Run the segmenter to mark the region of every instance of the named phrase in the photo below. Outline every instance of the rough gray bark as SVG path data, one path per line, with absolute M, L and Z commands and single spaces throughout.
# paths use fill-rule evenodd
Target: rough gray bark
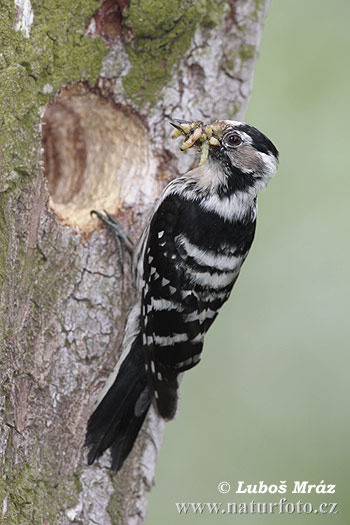
M 86 424 L 95 399 L 116 362 L 124 325 L 134 297 L 134 289 L 128 260 L 123 277 L 111 234 L 99 226 L 89 213 L 91 209 L 106 209 L 117 216 L 135 240 L 140 233 L 151 208 L 165 183 L 177 173 L 186 171 L 193 162 L 193 155 L 180 153 L 177 144 L 169 140 L 168 117 L 192 119 L 243 118 L 251 90 L 254 64 L 268 1 L 232 0 L 228 2 L 214 2 L 215 16 L 204 1 L 200 2 L 202 10 L 189 44 L 171 67 L 170 76 L 164 78 L 155 95 L 137 98 L 149 84 L 132 93 L 122 81 L 135 66 L 130 49 L 138 37 L 138 29 L 123 1 L 108 1 L 90 18 L 84 38 L 103 38 L 108 47 L 94 88 L 82 82 L 62 86 L 41 109 L 42 120 L 14 166 L 3 156 L 0 193 L 0 273 L 1 427 L 0 444 L 2 473 L 0 492 L 3 523 L 88 524 L 138 524 L 143 522 L 146 510 L 145 492 L 152 487 L 156 459 L 162 436 L 163 423 L 151 412 L 132 453 L 118 476 L 110 474 L 108 454 L 92 467 L 87 467 L 83 444 Z M 11 28 L 30 41 L 37 15 L 28 0 L 18 1 Z M 139 16 L 157 17 L 157 2 L 152 13 L 139 1 Z M 160 23 L 155 30 L 167 41 L 167 30 Z M 48 95 L 57 89 L 46 82 L 42 91 Z M 34 125 L 23 114 L 20 129 Z M 16 93 L 7 95 L 6 104 L 15 104 Z M 16 146 L 10 142 L 1 146 L 5 152 Z M 42 133 L 43 148 L 38 147 Z

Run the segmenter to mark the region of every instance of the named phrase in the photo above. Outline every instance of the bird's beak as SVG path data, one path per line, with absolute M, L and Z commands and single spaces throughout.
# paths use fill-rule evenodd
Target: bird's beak
M 183 131 L 179 125 L 180 124 L 175 123 L 178 121 L 173 120 L 175 121 L 169 121 L 169 124 L 178 130 L 182 132 L 183 132 Z
M 177 119 L 173 119 L 170 123 L 175 129 L 171 133 L 170 137 L 174 139 L 178 138 L 183 135 L 185 136 L 185 140 L 181 146 L 181 150 L 186 150 L 190 148 L 195 144 L 200 147 L 201 153 L 201 157 L 199 165 L 200 166 L 204 164 L 208 158 L 210 146 L 219 146 L 220 142 L 217 138 L 213 136 L 213 129 L 211 125 L 206 125 L 201 121 L 189 121 Z
M 171 121 L 169 121 L 170 125 L 171 125 L 178 131 L 173 134 L 174 139 L 175 138 L 176 138 L 182 134 L 186 136 L 190 134 L 193 129 L 194 129 L 196 124 L 192 121 L 182 120 L 178 119 L 174 119 Z

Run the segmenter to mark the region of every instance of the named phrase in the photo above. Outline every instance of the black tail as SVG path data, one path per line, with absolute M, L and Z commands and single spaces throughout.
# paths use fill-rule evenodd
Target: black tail
M 112 469 L 118 471 L 131 450 L 148 411 L 151 401 L 147 381 L 141 335 L 136 337 L 127 356 L 122 363 L 115 381 L 89 419 L 85 444 L 90 448 L 88 455 L 88 464 L 91 465 L 106 449 L 111 448 L 112 458 Z

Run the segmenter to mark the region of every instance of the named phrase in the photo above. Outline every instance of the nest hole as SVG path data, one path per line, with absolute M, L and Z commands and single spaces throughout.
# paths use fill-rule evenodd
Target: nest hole
M 116 215 L 122 208 L 135 207 L 154 198 L 156 180 L 155 176 L 157 165 L 146 130 L 138 117 L 119 108 L 113 103 L 85 89 L 71 87 L 65 91 L 47 108 L 43 117 L 44 168 L 50 194 L 50 206 L 66 224 L 77 226 L 86 231 L 92 230 L 96 224 L 96 219 L 90 216 L 91 209 L 101 210 L 105 209 Z

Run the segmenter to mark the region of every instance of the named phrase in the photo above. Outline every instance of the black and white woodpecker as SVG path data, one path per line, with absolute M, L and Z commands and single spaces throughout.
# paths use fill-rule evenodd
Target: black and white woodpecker
M 131 450 L 151 404 L 165 421 L 174 418 L 177 409 L 179 384 L 182 374 L 200 362 L 204 337 L 223 304 L 228 298 L 253 241 L 256 226 L 257 194 L 265 188 L 278 167 L 278 151 L 271 141 L 255 127 L 241 122 L 226 120 L 217 120 L 207 126 L 176 121 L 172 124 L 187 138 L 182 149 L 201 141 L 206 157 L 200 166 L 175 179 L 165 189 L 134 252 L 134 263 L 138 293 L 138 299 L 129 316 L 122 345 L 121 357 L 101 396 L 101 400 L 88 422 L 86 444 L 89 448 L 88 463 L 92 464 L 106 449 L 111 448 L 113 470 L 119 470 Z M 109 215 L 105 222 L 112 222 Z

